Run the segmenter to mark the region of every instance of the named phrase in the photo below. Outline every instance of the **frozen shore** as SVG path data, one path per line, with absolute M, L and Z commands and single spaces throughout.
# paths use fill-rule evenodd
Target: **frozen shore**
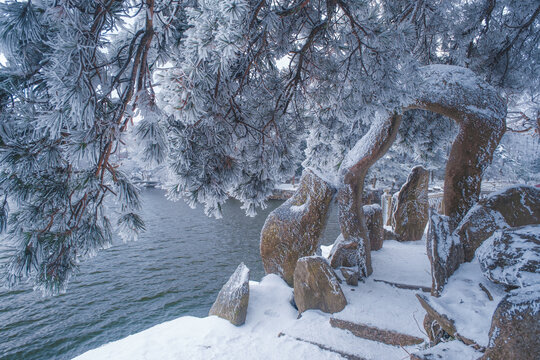
M 155 326 L 144 331 L 85 353 L 75 359 L 79 360 L 92 359 L 294 359 L 300 358 L 319 359 L 342 359 L 345 354 L 367 359 L 400 359 L 408 357 L 407 352 L 415 352 L 422 345 L 403 348 L 358 338 L 348 331 L 332 327 L 328 322 L 331 317 L 359 322 L 423 338 L 421 323 L 425 313 L 415 297 L 416 291 L 399 289 L 377 280 L 391 281 L 426 286 L 430 286 L 429 262 L 425 252 L 425 242 L 400 243 L 396 241 L 386 241 L 382 250 L 373 253 L 374 274 L 358 287 L 351 287 L 343 283 L 342 287 L 349 304 L 342 312 L 332 315 L 313 310 L 306 311 L 299 320 L 298 313 L 291 304 L 292 290 L 282 279 L 275 275 L 267 275 L 260 282 L 250 281 L 250 295 L 247 319 L 243 326 L 235 327 L 227 321 L 214 316 L 199 318 L 187 316 Z

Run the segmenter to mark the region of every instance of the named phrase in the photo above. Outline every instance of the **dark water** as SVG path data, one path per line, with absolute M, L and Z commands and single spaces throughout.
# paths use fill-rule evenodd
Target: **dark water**
M 219 290 L 239 263 L 243 261 L 251 270 L 251 280 L 258 280 L 264 275 L 259 254 L 259 235 L 267 214 L 282 202 L 270 202 L 269 207 L 254 218 L 246 217 L 237 202 L 231 201 L 224 207 L 224 218 L 219 220 L 207 218 L 200 209 L 191 209 L 183 202 L 170 202 L 165 199 L 161 190 L 150 189 L 143 192 L 144 214 L 147 230 L 137 242 L 121 243 L 99 253 L 97 257 L 85 261 L 80 268 L 80 273 L 71 281 L 67 293 L 51 298 L 45 298 L 24 284 L 11 291 L 0 288 L 0 359 L 68 359 L 108 342 L 117 340 L 155 325 L 185 315 L 206 316 Z M 332 243 L 338 231 L 335 216 L 331 215 L 323 243 Z M 5 262 L 5 252 L 0 246 L 0 263 Z

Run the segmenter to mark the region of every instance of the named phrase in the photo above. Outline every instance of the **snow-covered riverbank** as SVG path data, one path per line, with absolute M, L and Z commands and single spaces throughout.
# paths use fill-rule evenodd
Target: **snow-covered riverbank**
M 365 324 L 426 339 L 421 326 L 425 313 L 415 296 L 417 291 L 396 288 L 379 280 L 430 287 L 431 282 L 428 259 L 425 255 L 425 242 L 399 243 L 395 241 L 386 241 L 382 250 L 373 253 L 374 274 L 356 288 L 343 283 L 342 287 L 349 304 L 342 312 L 332 315 L 313 310 L 306 311 L 299 320 L 298 313 L 291 304 L 292 290 L 282 279 L 275 275 L 267 275 L 259 282 L 250 281 L 250 295 L 247 319 L 243 326 L 235 327 L 227 321 L 214 316 L 204 318 L 184 317 L 162 324 L 88 352 L 76 358 L 78 360 L 93 359 L 294 359 L 302 358 L 317 359 L 340 359 L 344 357 L 371 359 L 400 359 L 408 357 L 408 353 L 420 349 L 423 345 L 404 347 L 392 346 L 356 337 L 351 332 L 332 327 L 328 321 L 331 317 Z

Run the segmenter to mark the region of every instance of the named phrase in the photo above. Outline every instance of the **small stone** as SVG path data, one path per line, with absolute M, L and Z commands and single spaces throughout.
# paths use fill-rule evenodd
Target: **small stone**
M 397 240 L 402 241 L 414 241 L 422 239 L 423 234 L 428 220 L 428 212 L 429 206 L 428 195 L 429 171 L 421 166 L 415 166 L 412 170 L 408 177 L 407 181 L 401 188 L 397 197 L 397 205 L 393 214 L 394 224 L 394 231 L 397 235 Z
M 229 321 L 234 325 L 239 326 L 245 323 L 249 299 L 249 269 L 242 263 L 241 263 L 220 291 L 216 300 L 209 311 L 209 315 L 215 315 Z
M 436 345 L 442 341 L 446 341 L 451 337 L 439 324 L 435 318 L 428 313 L 426 313 L 423 323 L 424 328 L 427 334 L 430 341 L 430 346 Z
M 397 239 L 397 235 L 392 231 L 388 229 L 384 228 L 383 236 L 384 240 L 395 240 Z
M 490 280 L 497 283 L 513 287 L 521 287 L 536 284 L 540 284 L 540 224 L 538 225 L 530 225 L 521 227 L 498 230 L 480 246 L 476 252 L 481 268 L 485 276 Z
M 486 360 L 523 360 L 538 359 L 540 352 L 540 283 L 532 286 L 526 287 L 511 291 L 499 304 L 493 315 L 489 336 L 489 344 L 484 355 L 481 359 Z
M 360 259 L 360 245 L 356 241 L 350 240 L 345 240 L 343 236 L 340 234 L 333 246 L 329 256 L 330 261 L 330 265 L 334 268 L 343 267 L 355 267 L 359 265 Z
M 340 271 L 347 284 L 353 286 L 357 286 L 360 275 L 360 274 L 357 267 L 356 268 L 352 268 L 342 267 L 341 266 Z
M 333 270 L 324 258 L 315 256 L 299 258 L 294 274 L 294 298 L 300 314 L 309 309 L 317 309 L 327 313 L 334 313 L 343 310 L 347 303 L 346 299 L 344 295 Z

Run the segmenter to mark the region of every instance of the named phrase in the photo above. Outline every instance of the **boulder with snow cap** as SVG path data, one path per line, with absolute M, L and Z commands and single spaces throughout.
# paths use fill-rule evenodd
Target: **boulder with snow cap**
M 476 249 L 498 229 L 521 226 L 540 223 L 540 189 L 525 185 L 521 185 L 508 188 L 500 192 L 493 193 L 481 200 L 472 208 L 469 211 L 458 225 L 455 231 L 464 247 L 465 260 L 469 261 L 473 260 Z
M 293 284 L 293 275 L 298 259 L 305 256 L 314 255 L 325 227 L 330 206 L 335 190 L 332 186 L 309 170 L 305 170 L 298 189 L 292 197 L 269 214 L 261 232 L 261 239 L 260 248 L 263 265 L 266 273 L 274 273 L 280 275 L 291 287 Z
M 220 291 L 216 300 L 209 311 L 209 315 L 215 315 L 229 321 L 234 325 L 238 326 L 244 324 L 246 318 L 249 299 L 249 269 L 242 263 L 241 263 Z
M 333 270 L 324 258 L 315 256 L 299 258 L 294 274 L 294 299 L 300 313 L 310 309 L 317 309 L 327 313 L 334 313 L 343 310 L 347 303 L 346 299 L 339 284 L 338 280 Z
M 499 304 L 493 315 L 489 336 L 489 344 L 484 355 L 481 360 L 525 360 L 538 359 L 540 352 L 540 284 L 537 284 L 511 291 Z
M 538 225 L 530 225 L 521 227 L 498 230 L 480 246 L 476 252 L 482 271 L 487 278 L 492 281 L 501 284 L 514 287 L 521 287 L 536 284 L 540 284 L 540 224 Z
M 360 244 L 353 240 L 345 240 L 341 234 L 336 240 L 333 246 L 329 256 L 330 264 L 333 268 L 344 267 L 354 267 L 359 265 L 360 257 Z
M 457 236 L 451 232 L 451 219 L 446 216 L 438 214 L 435 209 L 430 209 L 428 235 L 426 244 L 428 257 L 431 263 L 432 287 L 432 296 L 439 296 L 448 279 L 458 268 L 464 261 L 463 248 Z
M 382 207 L 377 204 L 363 206 L 364 214 L 367 228 L 368 232 L 368 236 L 370 240 L 371 250 L 372 251 L 380 250 L 382 248 L 384 237 L 383 218 Z
M 397 205 L 393 215 L 395 225 L 394 229 L 399 241 L 414 241 L 422 238 L 428 219 L 428 212 L 429 206 L 428 195 L 429 171 L 421 166 L 415 166 L 412 170 L 408 177 L 407 181 L 401 188 L 397 197 Z

